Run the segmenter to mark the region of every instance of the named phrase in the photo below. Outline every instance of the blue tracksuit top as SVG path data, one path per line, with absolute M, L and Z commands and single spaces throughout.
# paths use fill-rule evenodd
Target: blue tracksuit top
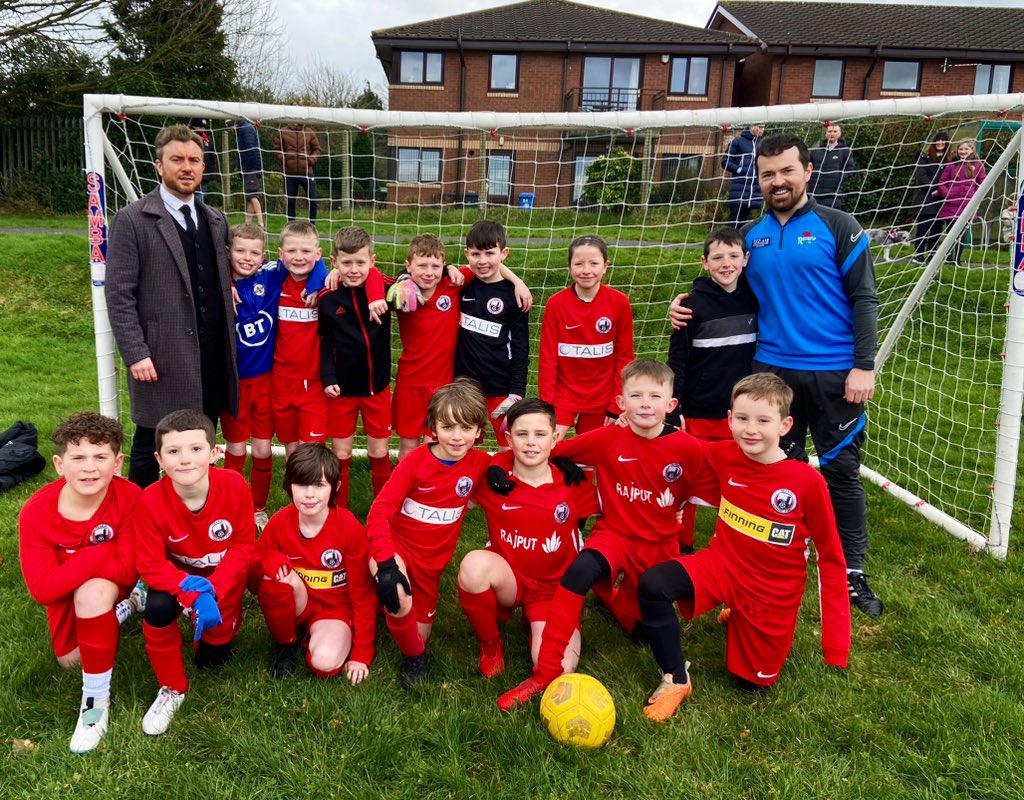
M 853 216 L 810 199 L 782 226 L 771 211 L 742 228 L 750 256 L 745 272 L 759 303 L 759 334 L 755 360 L 771 365 L 796 370 L 824 370 L 873 369 L 877 334 L 877 294 L 868 238 Z
M 235 280 L 235 287 L 240 299 L 236 312 L 235 322 L 239 379 L 258 377 L 272 370 L 277 326 L 277 308 L 283 284 L 289 273 L 281 261 L 267 261 L 251 276 Z M 307 280 L 306 292 L 311 295 L 323 288 L 327 272 L 325 263 L 320 258 Z

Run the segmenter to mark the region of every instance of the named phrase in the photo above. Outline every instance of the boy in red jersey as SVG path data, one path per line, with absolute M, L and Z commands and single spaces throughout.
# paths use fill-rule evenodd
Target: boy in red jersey
M 580 236 L 569 246 L 569 270 L 573 285 L 553 295 L 545 307 L 541 329 L 540 351 L 538 361 L 538 390 L 541 398 L 555 406 L 557 418 L 557 437 L 562 439 L 571 426 L 579 433 L 602 427 L 618 415 L 617 398 L 621 393 L 621 370 L 634 359 L 632 309 L 627 295 L 600 283 L 609 266 L 607 245 L 598 236 Z
M 45 606 L 54 652 L 61 667 L 68 670 L 81 664 L 83 691 L 79 717 L 70 742 L 70 751 L 81 754 L 97 748 L 108 727 L 110 686 L 118 640 L 119 618 L 136 578 L 134 559 L 134 511 L 141 489 L 119 475 L 123 461 L 121 426 L 117 421 L 94 412 L 80 412 L 59 423 L 52 436 L 58 452 L 52 458 L 60 479 L 37 490 L 19 513 L 19 559 L 30 597 Z
M 294 672 L 298 641 L 297 628 L 305 630 L 306 661 L 312 673 L 320 677 L 334 677 L 344 669 L 353 686 L 367 677 L 374 652 L 377 600 L 368 570 L 366 530 L 349 511 L 335 506 L 338 487 L 339 461 L 322 445 L 300 444 L 286 462 L 284 486 L 293 503 L 274 514 L 257 545 L 263 575 L 258 599 L 274 643 L 271 656 L 271 672 L 278 678 L 286 678 Z
M 137 567 L 149 588 L 143 627 L 147 653 L 161 689 L 142 721 L 143 731 L 150 736 L 165 733 L 189 690 L 181 648 L 182 641 L 178 620 L 184 609 L 190 609 L 195 631 L 195 663 L 199 668 L 223 666 L 230 656 L 231 643 L 241 623 L 243 594 L 247 574 L 255 556 L 255 527 L 251 493 L 243 477 L 235 471 L 210 467 L 218 456 L 213 425 L 202 412 L 189 409 L 169 413 L 156 425 L 157 460 L 166 475 L 142 493 L 136 517 Z
M 642 572 L 678 554 L 676 514 L 682 502 L 692 498 L 713 504 L 718 498 L 717 482 L 707 465 L 702 444 L 692 436 L 664 424 L 664 418 L 677 404 L 672 395 L 673 373 L 666 364 L 652 360 L 636 360 L 622 371 L 622 394 L 617 400 L 628 426 L 608 425 L 559 443 L 555 453 L 596 468 L 603 513 L 579 555 L 568 568 L 552 598 L 538 660 L 531 677 L 499 698 L 498 706 L 507 711 L 545 689 L 562 671 L 562 654 L 579 621 L 585 595 L 599 581 L 609 590 L 621 573 L 623 582 L 609 594 L 611 611 L 625 631 L 636 638 L 640 635 L 636 587 Z
M 377 590 L 386 611 L 385 621 L 403 656 L 402 680 L 407 689 L 426 680 L 425 641 L 429 638 L 436 609 L 441 573 L 452 558 L 461 531 L 463 514 L 490 461 L 488 454 L 473 447 L 487 422 L 487 405 L 478 387 L 471 381 L 462 378 L 435 391 L 427 409 L 427 424 L 436 441 L 417 448 L 397 465 L 392 476 L 370 508 L 367 524 L 371 571 L 375 575 Z
M 422 234 L 413 238 L 409 245 L 406 266 L 412 286 L 401 280 L 395 288 L 406 287 L 406 293 L 411 292 L 415 300 L 398 306 L 398 320 L 402 351 L 399 358 L 392 409 L 393 427 L 399 438 L 399 461 L 420 444 L 422 438 L 431 434 L 423 413 L 435 391 L 452 380 L 456 345 L 459 328 L 458 296 L 461 284 L 473 280 L 473 272 L 468 266 L 459 270 L 451 267 L 448 275 L 444 275 L 444 244 L 434 234 Z M 528 311 L 532 302 L 532 296 L 518 277 L 502 266 L 500 275 L 516 284 L 516 295 L 521 309 Z
M 261 530 L 269 520 L 266 507 L 272 480 L 273 460 L 271 446 L 273 427 L 271 395 L 271 378 L 277 329 L 278 306 L 283 285 L 289 274 L 281 262 L 265 262 L 265 231 L 253 223 L 243 223 L 230 230 L 229 258 L 237 301 L 235 305 L 235 325 L 239 379 L 239 402 L 237 416 L 224 409 L 221 413 L 222 432 L 226 443 L 224 467 L 242 473 L 246 458 L 246 442 L 252 439 L 252 468 L 250 477 L 257 528 Z M 327 268 L 318 261 L 307 282 L 304 306 L 315 309 L 317 299 L 316 292 L 324 283 Z
M 516 296 L 516 283 L 505 278 L 501 272 L 509 252 L 504 227 L 496 222 L 481 220 L 473 225 L 467 235 L 466 257 L 475 279 L 462 288 L 459 296 L 460 322 L 455 353 L 455 375 L 469 377 L 480 383 L 491 413 L 491 422 L 499 448 L 507 449 L 507 438 L 503 430 L 503 418 L 511 406 L 525 395 L 529 362 L 530 338 L 528 313 L 519 308 Z
M 286 455 L 290 455 L 300 441 L 322 443 L 326 442 L 328 413 L 327 398 L 321 385 L 320 362 L 320 344 L 317 333 L 318 310 L 306 307 L 305 294 L 307 279 L 322 255 L 318 233 L 314 225 L 305 221 L 291 221 L 284 226 L 280 238 L 279 257 L 289 274 L 282 287 L 278 308 L 278 329 L 272 374 L 273 421 L 277 438 L 285 447 Z
M 372 240 L 367 232 L 357 227 L 344 228 L 334 237 L 331 261 L 340 279 L 338 289 L 321 295 L 319 319 L 321 380 L 328 399 L 328 432 L 332 439 L 332 449 L 339 462 L 340 478 L 336 501 L 343 509 L 348 507 L 350 466 L 358 416 L 362 415 L 374 494 L 378 494 L 391 474 L 389 447 L 391 432 L 390 380 L 391 376 L 391 318 L 384 300 L 382 279 L 376 267 Z
M 788 459 L 778 443 L 792 425 L 789 409 L 794 393 L 779 376 L 760 372 L 742 379 L 734 388 L 729 419 L 734 441 L 707 444 L 708 458 L 720 481 L 721 502 L 717 527 L 708 547 L 692 556 L 679 557 L 650 569 L 640 578 L 639 593 L 644 625 L 664 679 L 646 703 L 645 714 L 654 721 L 666 721 L 692 692 L 674 602 L 688 620 L 707 612 L 724 603 L 728 605 L 726 664 L 743 689 L 765 689 L 775 683 L 790 650 L 807 575 L 808 546 L 813 541 L 818 569 L 824 662 L 845 668 L 850 647 L 850 608 L 846 585 L 846 565 L 825 481 L 821 475 L 803 461 Z
M 461 561 L 458 577 L 459 601 L 480 643 L 479 670 L 489 679 L 505 671 L 503 644 L 498 627 L 499 620 L 508 619 L 519 606 L 530 626 L 531 655 L 536 664 L 547 616 L 548 605 L 562 575 L 578 554 L 581 543 L 578 521 L 600 510 L 594 485 L 588 482 L 572 486 L 549 460 L 555 441 L 555 410 L 549 403 L 533 398 L 516 401 L 507 414 L 510 453 L 498 453 L 489 469 L 488 484 L 501 479 L 500 493 L 484 484 L 474 493 L 474 500 L 483 510 L 488 521 L 489 541 L 486 549 L 470 551 Z M 574 671 L 580 652 L 580 633 L 574 631 L 564 652 L 561 666 L 567 672 Z

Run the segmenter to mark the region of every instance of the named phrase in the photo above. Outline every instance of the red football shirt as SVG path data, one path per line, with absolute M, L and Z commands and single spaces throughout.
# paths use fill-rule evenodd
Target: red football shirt
M 751 602 L 743 604 L 745 613 L 758 613 L 757 624 L 770 631 L 777 626 L 783 633 L 800 605 L 807 578 L 808 542 L 814 542 L 818 568 L 823 649 L 827 663 L 845 665 L 850 647 L 850 614 L 845 561 L 826 484 L 817 470 L 802 462 L 787 459 L 767 466 L 748 458 L 734 441 L 708 444 L 707 457 L 720 478 L 721 498 L 718 521 L 708 549 L 718 551 L 723 568 L 730 574 L 735 590 Z
M 608 529 L 616 533 L 654 543 L 673 541 L 677 535 L 676 512 L 684 501 L 695 498 L 708 505 L 716 505 L 719 497 L 718 480 L 707 461 L 703 443 L 686 433 L 678 431 L 652 439 L 640 437 L 627 427 L 609 425 L 558 443 L 554 453 L 595 468 L 603 515 L 594 530 Z
M 617 290 L 602 284 L 592 302 L 582 301 L 571 286 L 553 295 L 546 304 L 542 320 L 538 372 L 538 393 L 541 398 L 561 409 L 590 413 L 608 411 L 618 413 L 616 398 L 621 392 L 621 369 L 634 359 L 632 311 L 628 297 Z
M 397 367 L 396 385 L 416 387 L 437 387 L 451 382 L 453 377 L 455 352 L 459 326 L 459 294 L 461 287 L 455 285 L 444 274 L 431 297 L 411 312 L 396 311 L 402 348 Z M 460 269 L 467 283 L 472 279 L 472 272 L 467 266 Z
M 546 597 L 552 596 L 565 571 L 579 552 L 582 545 L 577 524 L 579 519 L 591 516 L 600 510 L 595 486 L 589 482 L 573 487 L 567 486 L 560 471 L 552 466 L 552 483 L 533 487 L 515 478 L 511 472 L 513 457 L 509 451 L 494 455 L 492 463 L 503 468 L 517 486 L 506 496 L 495 494 L 484 481 L 472 498 L 483 511 L 487 520 L 489 537 L 488 547 L 508 562 L 528 593 Z
M 68 598 L 83 583 L 104 568 L 104 576 L 121 585 L 133 585 L 137 579 L 134 556 L 135 536 L 134 530 L 136 504 L 142 490 L 124 478 L 114 477 L 100 506 L 90 519 L 83 521 L 68 520 L 58 510 L 59 496 L 66 483 L 64 477 L 37 490 L 24 505 L 19 515 L 19 555 L 22 571 L 29 594 L 37 602 L 46 605 Z
M 318 309 L 306 307 L 302 294 L 306 287 L 306 280 L 297 281 L 290 274 L 283 283 L 278 307 L 278 326 L 274 357 L 274 373 L 281 376 L 313 381 L 320 381 L 320 343 L 318 335 Z
M 348 509 L 331 508 L 324 526 L 315 537 L 307 538 L 300 533 L 298 509 L 290 504 L 273 515 L 260 537 L 257 547 L 260 556 L 273 552 L 282 554 L 288 558 L 291 567 L 303 579 L 309 592 L 322 606 L 343 608 L 348 611 L 353 627 L 352 660 L 368 664 L 373 660 L 376 619 L 377 596 L 372 586 L 368 563 L 366 530 Z
M 452 465 L 447 465 L 433 455 L 428 443 L 415 449 L 399 463 L 386 484 L 371 506 L 367 522 L 370 555 L 379 563 L 394 556 L 396 545 L 418 566 L 431 573 L 439 573 L 452 558 L 461 531 L 463 515 L 473 493 L 483 480 L 490 458 L 482 450 L 470 449 L 464 458 Z
M 171 479 L 165 476 L 142 492 L 136 516 L 137 565 L 140 575 L 150 587 L 171 593 L 186 607 L 195 599 L 195 593 L 182 593 L 178 585 L 188 575 L 200 575 L 209 578 L 218 597 L 222 597 L 245 580 L 255 556 L 255 531 L 253 503 L 249 486 L 241 474 L 233 470 L 211 467 L 209 471 L 209 493 L 205 505 L 197 512 L 191 511 L 176 493 Z

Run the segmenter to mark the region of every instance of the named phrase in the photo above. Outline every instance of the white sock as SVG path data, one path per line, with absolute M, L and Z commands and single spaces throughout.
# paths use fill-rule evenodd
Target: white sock
M 101 704 L 109 700 L 112 673 L 112 669 L 101 673 L 87 673 L 83 671 L 82 675 L 83 691 L 83 705 L 86 698 L 93 698 L 97 705 Z
M 134 612 L 134 607 L 130 600 L 126 599 L 117 603 L 114 610 L 119 624 L 122 624 L 130 618 Z
M 846 571 L 847 575 L 859 574 L 863 574 L 863 570 L 861 569 L 849 569 L 849 567 Z

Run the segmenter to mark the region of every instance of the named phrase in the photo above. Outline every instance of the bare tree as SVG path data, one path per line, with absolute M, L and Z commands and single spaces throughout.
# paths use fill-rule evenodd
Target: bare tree
M 51 2 L 44 0 L 0 0 L 0 47 L 5 47 L 23 37 L 40 37 L 69 44 L 83 44 L 94 40 L 101 27 L 101 13 L 108 5 L 108 0 L 58 0 Z
M 287 101 L 302 105 L 313 105 L 332 108 L 352 107 L 363 91 L 363 84 L 349 72 L 327 63 L 319 56 L 313 56 L 306 63 L 305 67 L 300 68 L 291 83 L 292 88 L 284 94 Z

